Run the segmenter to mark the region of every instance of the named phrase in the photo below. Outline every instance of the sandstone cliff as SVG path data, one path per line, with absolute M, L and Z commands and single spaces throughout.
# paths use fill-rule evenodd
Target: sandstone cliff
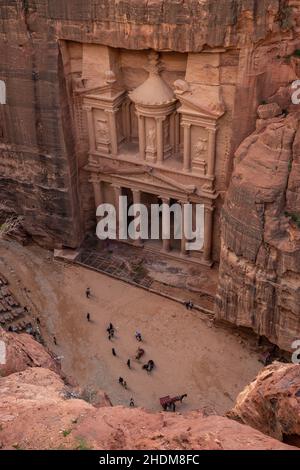
M 49 354 L 44 347 L 27 334 L 22 334 L 8 333 L 1 329 L 0 330 L 0 341 L 5 342 L 6 354 L 6 364 L 0 364 L 0 376 L 4 377 L 13 373 L 22 371 L 30 367 L 42 367 L 59 373 L 59 369 L 58 365 Z
M 299 106 L 291 105 L 290 89 L 281 89 L 269 100 L 270 103 L 259 107 L 256 131 L 242 143 L 236 154 L 236 166 L 223 209 L 222 222 L 222 242 L 220 272 L 216 312 L 217 318 L 251 328 L 286 350 L 292 350 L 292 342 L 300 337 L 300 161 L 300 147 Z
M 287 365 L 279 363 L 275 363 L 264 369 L 252 383 L 238 396 L 234 409 L 227 415 L 266 434 L 282 441 L 296 443 L 300 446 L 300 369 L 299 365 Z

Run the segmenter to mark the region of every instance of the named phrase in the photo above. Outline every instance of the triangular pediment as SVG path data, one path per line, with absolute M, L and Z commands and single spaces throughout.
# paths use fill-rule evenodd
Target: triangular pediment
M 161 172 L 149 166 L 144 166 L 137 168 L 131 168 L 133 167 L 114 169 L 115 168 L 104 167 L 100 171 L 101 174 L 104 174 L 118 177 L 126 177 L 134 181 L 138 177 L 137 181 L 142 182 L 155 184 L 156 183 L 165 188 L 175 191 L 181 191 L 187 194 L 191 194 L 195 193 L 196 189 L 196 185 L 186 185 L 179 182 L 171 178 L 161 174 Z

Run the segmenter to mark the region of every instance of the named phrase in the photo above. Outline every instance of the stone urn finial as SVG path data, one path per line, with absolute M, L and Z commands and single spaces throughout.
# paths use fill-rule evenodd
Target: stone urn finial
M 112 85 L 117 82 L 116 78 L 115 73 L 111 70 L 109 70 L 105 72 L 105 81 L 108 85 Z
M 152 49 L 149 53 L 148 58 L 148 65 L 147 69 L 149 73 L 150 74 L 159 75 L 160 71 L 161 71 L 161 67 L 159 59 L 159 53 L 153 50 Z
M 188 83 L 185 80 L 179 79 L 174 82 L 175 93 L 180 95 L 186 92 L 190 91 L 190 87 Z

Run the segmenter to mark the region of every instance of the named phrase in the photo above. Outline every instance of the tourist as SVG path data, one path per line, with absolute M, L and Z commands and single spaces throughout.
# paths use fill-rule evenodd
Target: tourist
M 123 386 L 124 380 L 122 377 L 119 377 L 119 384 Z
M 183 304 L 185 305 L 187 310 L 192 310 L 194 306 L 193 302 L 190 300 L 188 301 L 187 301 Z
M 107 332 L 113 336 L 114 336 L 115 330 L 113 325 L 112 324 L 111 322 L 106 330 Z
M 135 403 L 133 398 L 131 398 L 130 401 L 130 407 L 135 407 Z
M 147 372 L 151 372 L 153 369 L 155 365 L 153 360 L 149 360 L 147 364 L 144 364 L 142 368 L 145 370 L 147 370 Z
M 131 361 L 132 360 L 128 359 L 127 364 L 128 368 L 131 369 Z
M 127 382 L 124 380 L 122 384 L 123 388 L 127 390 Z
M 86 298 L 88 298 L 89 299 L 91 295 L 91 289 L 88 287 L 86 290 Z
M 92 321 L 91 320 L 90 313 L 89 314 L 88 312 L 86 317 L 88 322 Z
M 136 359 L 139 360 L 143 355 L 144 357 L 145 351 L 145 350 L 139 347 L 136 354 Z
M 117 355 L 116 352 L 114 348 L 112 348 L 112 352 L 113 356 L 117 357 L 115 356 Z
M 137 341 L 141 342 L 142 340 L 142 336 L 140 332 L 138 331 L 136 331 L 135 336 Z
M 57 340 L 55 336 L 53 336 L 53 341 L 56 346 L 57 344 Z
M 36 319 L 38 325 L 40 325 L 41 321 L 40 323 L 40 320 L 38 316 Z

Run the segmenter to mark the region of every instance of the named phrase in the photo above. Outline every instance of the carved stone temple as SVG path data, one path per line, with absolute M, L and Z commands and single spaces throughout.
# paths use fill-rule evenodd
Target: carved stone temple
M 94 211 L 102 203 L 113 203 L 117 206 L 120 195 L 127 195 L 129 205 L 140 202 L 148 206 L 153 203 L 205 204 L 205 223 L 204 246 L 201 251 L 186 252 L 184 241 L 172 239 L 159 241 L 139 240 L 134 243 L 151 251 L 158 251 L 164 255 L 210 265 L 218 258 L 219 242 L 218 229 L 219 225 L 220 189 L 226 178 L 224 171 L 229 128 L 224 119 L 226 115 L 219 75 L 219 68 L 222 51 L 214 50 L 198 54 L 192 53 L 158 52 L 154 50 L 132 51 L 97 45 L 84 45 L 66 42 L 63 48 L 65 68 L 69 67 L 72 107 L 74 112 L 78 150 L 82 155 L 82 162 L 94 195 Z M 203 80 L 205 66 L 210 70 L 210 75 Z

